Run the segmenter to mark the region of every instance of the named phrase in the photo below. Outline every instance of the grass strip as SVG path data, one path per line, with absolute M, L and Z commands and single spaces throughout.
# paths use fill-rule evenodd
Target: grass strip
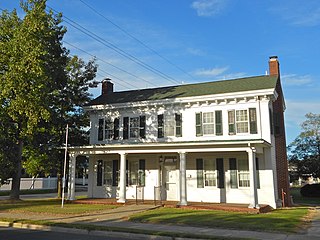
M 17 213 L 21 212 L 22 213 L 26 212 L 31 213 L 37 213 L 61 215 L 80 214 L 86 214 L 103 210 L 110 209 L 114 209 L 120 206 L 115 205 L 95 204 L 81 204 L 65 203 L 63 208 L 61 208 L 61 200 L 57 199 L 47 199 L 45 200 L 29 200 L 17 201 L 13 202 L 9 200 L 4 200 L 0 201 L 0 211 L 13 212 Z
M 61 223 L 39 220 L 15 219 L 4 218 L 6 219 L 0 219 L 0 221 L 7 222 L 12 226 L 14 223 L 29 224 L 44 226 L 55 227 L 60 227 L 76 229 L 80 229 L 90 231 L 101 231 L 118 232 L 122 232 L 136 234 L 140 234 L 158 236 L 162 236 L 176 238 L 182 238 L 205 239 L 212 239 L 217 240 L 228 239 L 232 240 L 232 239 L 236 240 L 245 239 L 249 239 L 247 238 L 224 237 L 214 236 L 208 236 L 201 234 L 180 233 L 178 232 L 156 231 L 145 229 L 137 229 L 120 227 L 100 226 L 88 224 Z
M 183 225 L 198 226 L 216 228 L 236 229 L 258 231 L 289 233 L 294 233 L 298 231 L 304 223 L 303 220 L 308 213 L 308 208 L 295 208 L 275 210 L 269 213 L 263 214 L 254 214 L 230 212 L 214 210 L 204 211 L 206 210 L 194 210 L 170 208 L 160 208 L 132 215 L 129 220 L 134 222 L 151 223 L 172 224 Z

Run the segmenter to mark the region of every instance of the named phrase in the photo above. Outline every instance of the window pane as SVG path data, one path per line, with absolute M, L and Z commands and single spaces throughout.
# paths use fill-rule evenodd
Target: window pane
M 165 136 L 174 136 L 175 122 L 174 116 L 167 115 L 165 119 Z
M 205 186 L 216 186 L 216 176 L 215 161 L 211 160 L 205 160 L 204 163 Z
M 133 117 L 135 118 L 130 118 L 130 124 L 129 122 L 130 130 L 130 138 L 138 138 L 140 133 L 140 130 L 139 117 Z
M 214 134 L 214 124 L 204 124 L 203 127 L 203 134 Z
M 214 121 L 214 117 L 213 112 L 206 112 L 208 113 L 203 113 L 203 123 L 213 123 Z
M 208 113 L 203 113 L 203 134 L 214 134 L 214 113 L 212 112 L 206 112 Z
M 104 161 L 104 184 L 110 186 L 112 186 L 113 181 L 112 172 L 113 174 L 112 162 L 113 161 Z
M 196 163 L 197 175 L 197 188 L 202 188 L 204 187 L 203 176 L 203 159 L 196 159 Z
M 252 134 L 256 134 L 257 132 L 257 122 L 256 109 L 254 108 L 250 108 L 249 111 L 250 128 L 250 133 Z
M 114 134 L 114 123 L 110 120 L 112 119 L 106 119 L 105 122 L 105 139 L 112 139 Z
M 236 132 L 239 133 L 247 133 L 248 131 L 248 121 L 247 110 L 237 110 L 236 113 Z
M 228 111 L 228 124 L 229 134 L 235 134 L 235 117 L 234 115 L 235 113 L 233 109 L 232 111 Z
M 139 162 L 136 160 L 132 161 L 129 161 L 129 185 L 138 185 L 138 178 Z
M 249 167 L 248 160 L 246 159 L 239 159 L 238 162 L 238 167 L 239 183 L 239 187 L 250 187 L 250 180 Z
M 238 188 L 237 179 L 237 168 L 236 159 L 234 158 L 230 158 L 229 160 L 230 176 L 230 187 L 233 188 Z

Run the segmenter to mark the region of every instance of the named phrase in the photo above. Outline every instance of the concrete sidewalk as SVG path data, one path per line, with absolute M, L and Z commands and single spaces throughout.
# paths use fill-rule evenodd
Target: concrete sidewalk
M 31 220 L 43 220 L 55 222 L 75 224 L 81 224 L 114 228 L 121 228 L 123 232 L 133 230 L 141 230 L 141 232 L 146 230 L 154 232 L 165 232 L 168 236 L 173 238 L 177 233 L 181 233 L 185 236 L 195 237 L 195 235 L 200 236 L 204 239 L 211 238 L 215 236 L 220 237 L 226 237 L 258 239 L 268 239 L 282 240 L 286 239 L 290 240 L 309 239 L 320 239 L 320 208 L 316 209 L 314 218 L 309 229 L 298 234 L 287 234 L 264 232 L 238 230 L 222 229 L 202 227 L 183 226 L 175 225 L 157 224 L 137 223 L 126 221 L 127 218 L 133 214 L 149 210 L 156 207 L 152 205 L 125 205 L 115 209 L 110 209 L 93 214 L 83 215 L 61 216 L 57 216 L 45 214 L 28 214 L 0 212 L 0 218 L 30 219 Z M 17 224 L 13 227 L 34 228 L 40 229 L 41 227 L 28 224 Z M 92 234 L 92 231 L 81 230 L 77 229 L 72 231 L 81 232 L 84 234 Z M 144 235 L 144 239 L 154 238 L 156 236 Z M 51 227 L 51 230 L 62 229 L 60 228 Z M 48 227 L 43 226 L 43 230 L 48 230 Z M 2 223 L 3 226 L 6 223 Z

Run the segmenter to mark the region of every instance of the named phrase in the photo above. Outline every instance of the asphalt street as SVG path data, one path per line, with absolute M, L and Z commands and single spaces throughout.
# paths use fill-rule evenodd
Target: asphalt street
M 115 233 L 109 232 L 101 233 L 101 236 L 92 235 L 88 234 L 80 234 L 64 232 L 43 231 L 35 230 L 22 229 L 12 228 L 6 228 L 0 227 L 0 240 L 57 240 L 63 239 L 74 240 L 125 240 L 132 239 L 130 240 L 141 239 L 146 239 L 144 238 L 135 238 L 129 234 L 119 233 Z M 126 234 L 128 236 L 122 236 Z

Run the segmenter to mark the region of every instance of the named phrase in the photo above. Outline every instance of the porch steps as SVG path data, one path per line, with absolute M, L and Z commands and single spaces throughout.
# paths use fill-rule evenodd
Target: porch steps
M 187 209 L 202 210 L 218 210 L 236 212 L 250 213 L 254 214 L 271 212 L 273 209 L 270 205 L 260 205 L 259 209 L 248 208 L 248 204 L 239 204 L 221 203 L 189 202 L 187 206 L 180 206 L 177 201 L 161 201 L 163 202 L 158 202 L 160 206 L 166 207 L 179 208 Z M 129 200 L 125 203 L 118 203 L 116 199 L 96 198 L 88 198 L 84 199 L 79 199 L 70 202 L 77 204 L 95 204 L 118 205 L 129 205 L 144 204 L 153 205 L 155 201 L 149 200 L 144 200 L 143 202 L 139 201 L 137 204 L 136 200 Z

